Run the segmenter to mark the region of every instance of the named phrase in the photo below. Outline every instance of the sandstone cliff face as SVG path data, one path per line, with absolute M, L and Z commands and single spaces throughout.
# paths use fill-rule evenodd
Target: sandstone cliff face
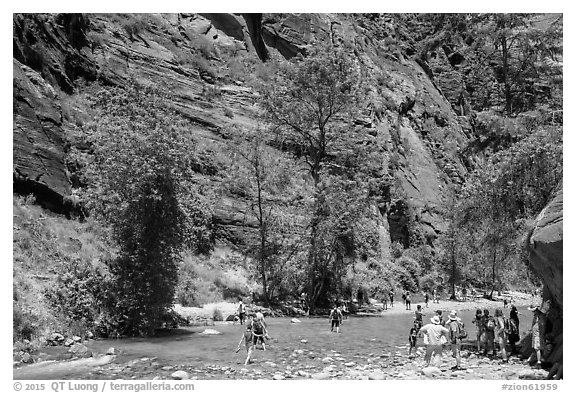
M 537 218 L 528 240 L 528 247 L 530 255 L 530 264 L 541 278 L 548 292 L 550 301 L 562 308 L 563 304 L 563 193 L 561 189 L 551 202 L 540 214 Z
M 407 223 L 411 220 L 431 239 L 443 228 L 440 209 L 445 191 L 450 184 L 461 181 L 466 172 L 461 153 L 468 140 L 468 120 L 457 115 L 447 99 L 418 63 L 397 52 L 388 51 L 377 43 L 371 31 L 357 23 L 348 15 L 321 14 L 158 14 L 139 17 L 138 23 L 112 15 L 71 16 L 53 15 L 15 15 L 14 20 L 14 170 L 15 188 L 26 185 L 36 190 L 40 187 L 56 195 L 55 203 L 72 192 L 71 168 L 63 161 L 67 147 L 72 141 L 67 132 L 77 127 L 72 120 L 63 116 L 60 101 L 64 95 L 83 92 L 78 78 L 121 86 L 132 79 L 168 88 L 175 96 L 174 107 L 190 121 L 190 131 L 198 137 L 202 146 L 214 151 L 225 142 L 227 130 L 232 126 L 240 130 L 255 127 L 258 111 L 254 94 L 220 54 L 228 51 L 242 54 L 246 60 L 258 61 L 272 57 L 289 59 L 299 53 L 305 53 L 308 45 L 327 40 L 353 45 L 357 57 L 369 71 L 371 107 L 366 109 L 365 118 L 357 120 L 392 159 L 384 164 L 395 172 L 401 197 L 397 201 L 383 198 L 379 206 L 381 235 L 386 250 L 390 241 L 409 242 Z M 250 223 L 244 218 L 245 202 L 230 195 L 222 195 L 216 208 L 216 222 L 226 236 L 240 238 Z M 218 184 L 223 178 L 212 173 L 201 173 L 207 184 Z M 204 51 L 210 67 L 198 66 L 197 58 Z
M 546 361 L 555 364 L 550 374 L 555 375 L 557 379 L 562 377 L 563 359 L 563 191 L 561 187 L 555 197 L 539 215 L 527 239 L 527 246 L 531 266 L 542 280 L 544 285 L 542 310 L 546 315 L 550 329 L 548 333 L 553 345 L 552 351 L 545 353 Z

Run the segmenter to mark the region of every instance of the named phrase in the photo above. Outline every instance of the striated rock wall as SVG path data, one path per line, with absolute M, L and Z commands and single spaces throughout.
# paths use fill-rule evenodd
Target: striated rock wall
M 368 71 L 369 97 L 371 104 L 360 123 L 377 142 L 386 157 L 393 157 L 382 163 L 393 171 L 398 183 L 392 200 L 384 196 L 377 209 L 382 217 L 380 232 L 386 250 L 391 240 L 409 244 L 408 225 L 417 225 L 431 241 L 444 227 L 440 210 L 447 187 L 463 179 L 466 171 L 461 152 L 468 140 L 466 119 L 456 114 L 448 100 L 417 62 L 380 45 L 370 30 L 361 26 L 352 15 L 324 14 L 160 14 L 126 17 L 119 15 L 14 15 L 14 163 L 15 191 L 23 184 L 32 184 L 56 195 L 53 204 L 72 192 L 72 174 L 64 159 L 67 145 L 74 142 L 68 133 L 77 126 L 64 115 L 61 101 L 69 94 L 83 93 L 83 85 L 78 78 L 120 86 L 133 79 L 167 88 L 176 96 L 173 106 L 190 121 L 190 130 L 207 150 L 218 151 L 225 142 L 228 128 L 249 129 L 257 125 L 258 110 L 254 94 L 233 71 L 222 54 L 228 50 L 256 62 L 270 58 L 291 58 L 311 45 L 329 40 L 336 44 L 349 44 Z M 222 195 L 215 209 L 217 223 L 222 236 L 241 241 L 244 232 L 254 225 L 244 217 L 245 202 L 233 195 Z M 216 188 L 223 179 L 216 173 L 200 171 L 199 175 L 207 185 Z M 209 67 L 197 66 L 202 53 Z
M 537 218 L 534 225 L 527 238 L 527 245 L 530 265 L 542 280 L 544 285 L 542 310 L 549 322 L 548 339 L 553 343 L 553 349 L 545 354 L 548 362 L 561 365 L 563 361 L 563 192 L 562 187 L 553 199 Z

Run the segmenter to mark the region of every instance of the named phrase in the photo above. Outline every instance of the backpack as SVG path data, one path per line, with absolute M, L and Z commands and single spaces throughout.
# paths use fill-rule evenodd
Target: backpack
M 465 327 L 464 323 L 460 321 L 457 321 L 458 329 L 458 338 L 460 339 L 464 339 L 468 337 L 468 334 Z
M 258 320 L 254 320 L 252 324 L 252 329 L 255 334 L 261 335 L 263 332 L 263 328 L 262 323 Z
M 489 330 L 494 330 L 494 328 L 496 325 L 495 321 L 494 323 L 494 318 L 490 317 L 486 323 L 486 329 Z
M 453 341 L 457 339 L 463 339 L 467 338 L 468 334 L 465 327 L 463 322 L 457 320 L 455 323 L 450 323 L 450 334 Z

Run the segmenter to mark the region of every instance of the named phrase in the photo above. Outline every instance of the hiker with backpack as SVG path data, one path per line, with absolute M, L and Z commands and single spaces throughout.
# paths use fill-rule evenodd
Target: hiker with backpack
M 481 318 L 482 327 L 481 342 L 483 343 L 484 349 L 483 353 L 486 357 L 491 350 L 495 357 L 496 353 L 494 344 L 495 332 L 494 333 L 495 323 L 494 318 L 490 314 L 488 309 L 484 309 L 482 319 Z
M 481 346 L 483 329 L 482 310 L 477 308 L 475 316 L 472 322 L 472 323 L 476 325 L 476 335 L 477 353 L 480 353 L 481 349 Z
M 506 347 L 508 331 L 510 330 L 509 321 L 505 318 L 501 309 L 496 309 L 494 318 L 495 322 L 495 337 L 498 343 L 503 362 L 508 362 Z
M 445 326 L 448 329 L 449 333 L 448 335 L 453 357 L 456 359 L 456 365 L 451 370 L 462 370 L 465 369 L 461 367 L 461 350 L 462 340 L 468 336 L 463 323 L 459 317 L 457 317 L 457 313 L 454 309 L 449 313 L 449 318 Z
M 330 313 L 329 318 L 331 324 L 331 328 L 330 330 L 331 332 L 335 329 L 333 328 L 336 327 L 336 332 L 340 334 L 340 326 L 342 323 L 343 315 L 339 308 L 338 309 L 335 305 Z

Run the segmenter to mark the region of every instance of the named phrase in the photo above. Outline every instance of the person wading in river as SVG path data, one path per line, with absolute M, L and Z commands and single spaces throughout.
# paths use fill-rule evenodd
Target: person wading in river
M 336 328 L 336 332 L 339 333 L 340 331 L 340 326 L 342 323 L 343 316 L 341 311 L 335 306 L 334 306 L 330 313 L 329 319 L 331 324 L 331 328 L 330 331 L 332 332 L 334 328 L 335 326 Z
M 409 335 L 409 349 L 408 354 L 409 358 L 413 357 L 412 353 L 416 351 L 416 347 L 417 339 L 418 332 L 421 326 L 415 321 L 414 322 L 413 326 L 410 330 Z
M 254 345 L 253 340 L 253 336 L 251 323 L 247 323 L 246 328 L 246 329 L 243 333 L 242 337 L 235 352 L 237 353 L 240 349 L 243 342 L 245 343 L 246 353 L 247 351 L 247 356 L 244 365 L 248 365 L 250 362 L 253 349 Z
M 245 307 L 242 301 L 240 299 L 239 304 L 237 311 L 239 320 L 241 325 L 244 323 L 244 322 L 246 311 Z
M 417 309 L 415 312 L 415 325 L 417 325 L 419 330 L 423 325 L 423 314 L 421 305 L 417 305 Z
M 431 322 L 420 329 L 420 334 L 425 336 L 425 343 L 427 343 L 426 353 L 424 359 L 426 366 L 429 366 L 432 359 L 432 365 L 438 367 L 442 353 L 442 348 L 443 344 L 447 343 L 448 329 L 441 325 L 438 316 L 431 317 Z
M 250 323 L 252 332 L 253 339 L 253 343 L 254 347 L 259 343 L 261 343 L 263 350 L 266 350 L 265 340 L 268 336 L 267 326 L 264 320 L 264 317 L 262 313 L 256 313 L 253 317 Z

